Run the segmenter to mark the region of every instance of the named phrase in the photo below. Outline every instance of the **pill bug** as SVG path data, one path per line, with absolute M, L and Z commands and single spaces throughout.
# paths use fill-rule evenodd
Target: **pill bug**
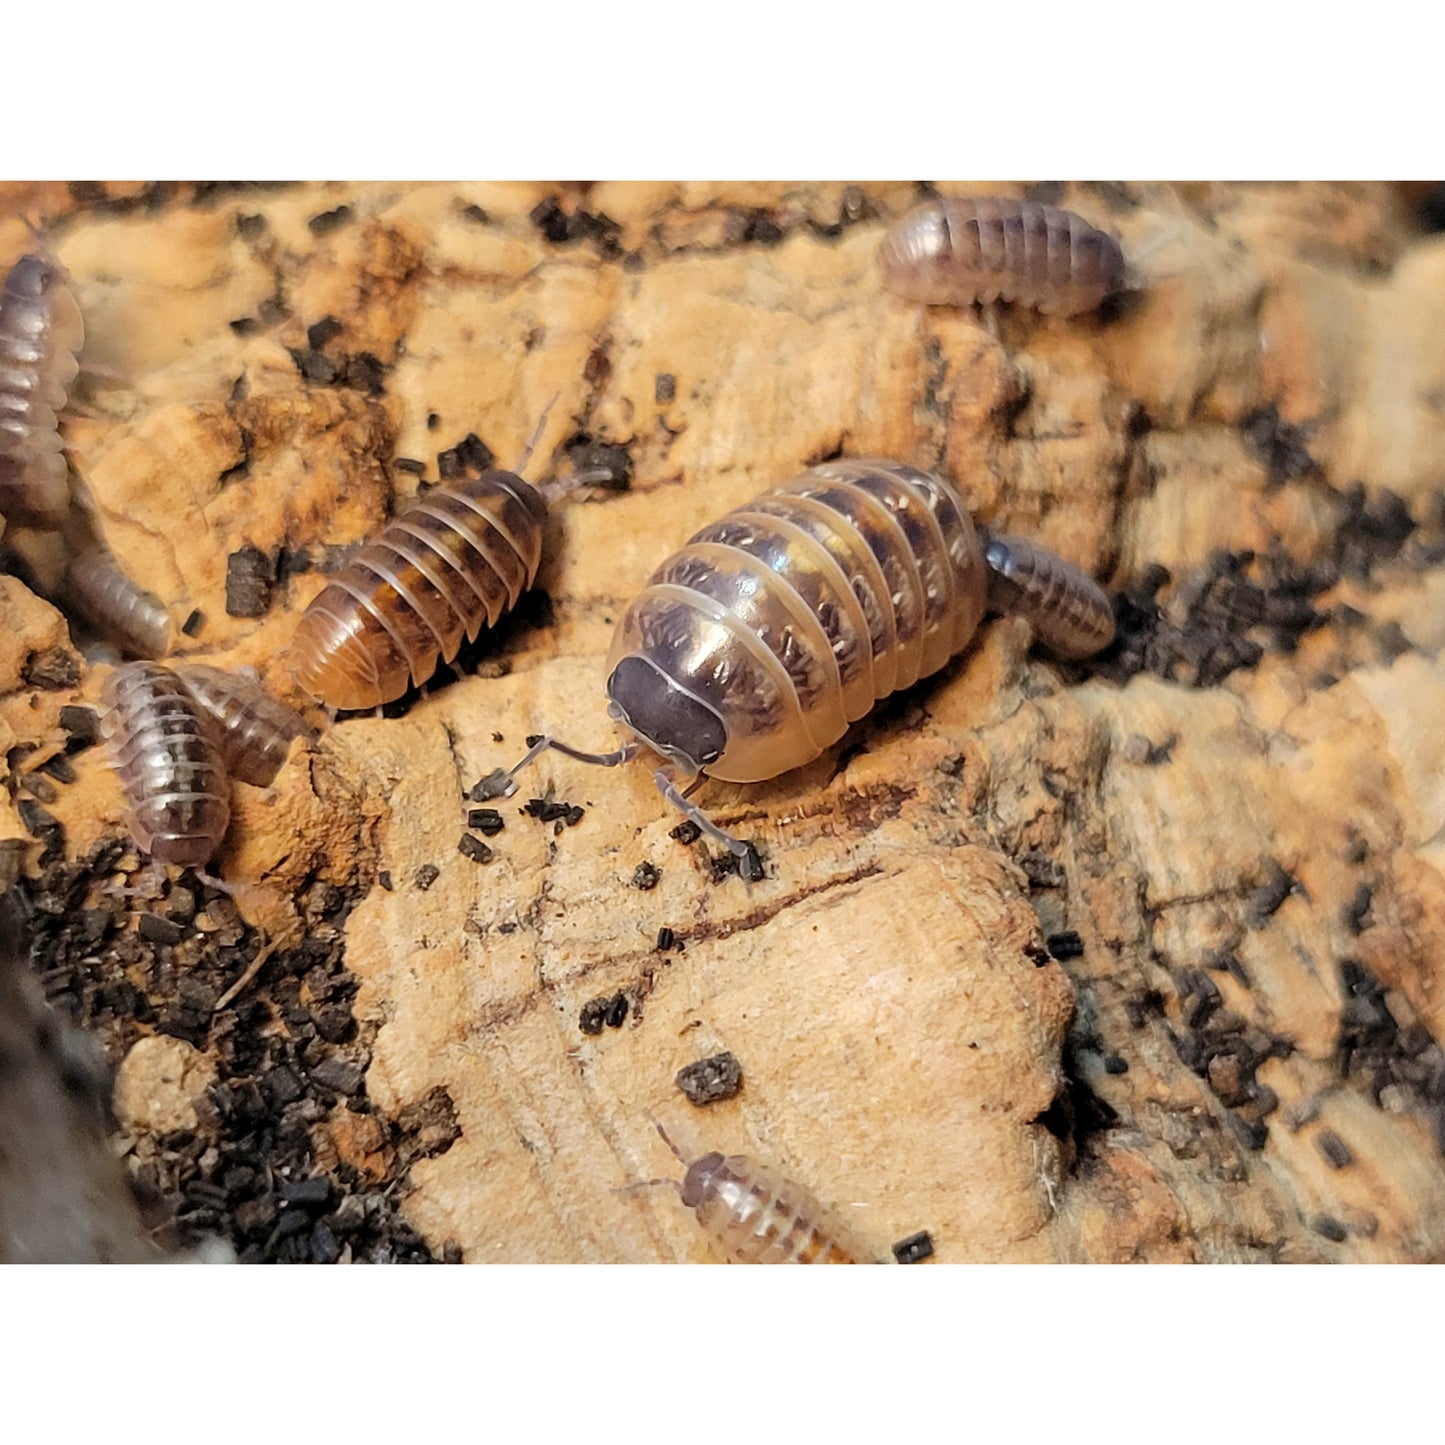
M 988 610 L 1026 616 L 1039 642 L 1060 657 L 1075 659 L 1092 655 L 1110 644 L 1116 631 L 1111 601 L 1101 587 L 1078 567 L 1024 537 L 988 534 L 984 538 L 983 556 L 988 569 Z
M 218 726 L 224 766 L 231 777 L 258 787 L 270 786 L 296 737 L 313 738 L 314 731 L 295 711 L 265 691 L 259 683 L 246 676 L 207 665 L 187 663 L 176 668 L 179 677 Z
M 1092 310 L 1126 286 L 1125 258 L 1118 241 L 1067 210 L 1034 202 L 997 197 L 934 198 L 909 211 L 889 228 L 878 252 L 885 285 L 904 297 L 928 304 L 961 306 L 1002 300 L 1033 308 L 1047 315 L 1071 316 Z
M 58 429 L 58 415 L 66 404 L 68 388 L 79 372 L 77 357 L 84 340 L 83 318 L 58 263 L 34 253 L 25 255 L 12 267 L 0 289 L 0 511 L 10 522 L 54 529 L 62 524 L 70 501 L 68 470 Z
M 127 802 L 126 822 L 137 844 L 158 863 L 201 867 L 219 848 L 229 822 L 228 786 L 216 726 L 178 675 L 157 662 L 139 661 L 122 665 L 108 679 L 101 698 L 106 708 L 101 727 Z
M 90 540 L 76 543 L 66 558 L 63 594 L 55 599 L 131 658 L 154 659 L 168 655 L 175 643 L 176 629 L 172 618 L 160 599 L 134 582 L 105 544 Z
M 426 683 L 440 663 L 452 661 L 464 637 L 474 641 L 484 624 L 492 627 L 534 582 L 540 561 L 547 506 L 535 488 L 511 471 L 489 470 L 478 478 L 453 481 L 420 495 L 332 578 L 303 613 L 290 646 L 290 667 L 299 687 L 328 706 L 343 710 L 372 709 L 402 696 L 410 685 Z
M 813 1193 L 774 1167 L 745 1155 L 726 1155 L 713 1151 L 689 1162 L 658 1124 L 658 1132 L 687 1171 L 681 1181 L 649 1181 L 672 1184 L 712 1242 L 731 1264 L 879 1264 L 879 1256 L 857 1237 L 849 1225 L 821 1203 Z

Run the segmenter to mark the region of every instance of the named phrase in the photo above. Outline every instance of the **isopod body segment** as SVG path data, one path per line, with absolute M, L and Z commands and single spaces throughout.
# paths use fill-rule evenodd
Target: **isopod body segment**
M 1060 657 L 1074 659 L 1090 656 L 1108 646 L 1115 634 L 1115 620 L 1109 597 L 1096 582 L 1076 566 L 1026 538 L 1009 535 L 988 535 L 984 541 L 984 556 L 988 569 L 988 606 L 991 611 L 1026 616 L 1039 642 Z
M 115 556 L 102 543 L 92 541 L 79 543 L 66 559 L 63 595 L 54 599 L 77 613 L 82 619 L 131 658 L 154 659 L 168 655 L 174 645 L 176 632 L 173 619 L 159 598 L 143 588 L 126 573 Z
M 225 768 L 231 778 L 259 787 L 270 786 L 296 737 L 314 737 L 313 729 L 294 710 L 265 691 L 259 683 L 246 676 L 203 664 L 182 664 L 175 671 L 217 726 Z
M 56 529 L 63 523 L 70 499 L 69 477 L 58 428 L 58 416 L 66 404 L 68 388 L 79 372 L 77 357 L 85 338 L 82 315 L 58 265 L 40 255 L 27 254 L 12 267 L 0 289 L 0 512 L 11 522 Z
M 477 479 L 453 481 L 419 496 L 332 578 L 303 613 L 290 647 L 291 669 L 300 687 L 333 709 L 369 709 L 403 696 L 410 685 L 425 683 L 439 664 L 455 657 L 463 638 L 475 639 L 483 625 L 493 626 L 533 583 L 540 563 L 546 507 L 535 488 L 514 473 L 490 469 Z
M 193 867 L 205 864 L 219 848 L 229 824 L 228 784 L 215 725 L 178 675 L 160 663 L 138 661 L 118 667 L 107 682 L 101 698 L 106 708 L 101 725 L 126 801 L 126 821 L 136 843 L 159 863 Z
M 932 198 L 907 213 L 890 227 L 878 251 L 885 287 L 909 299 L 928 304 L 961 306 L 1002 300 L 1033 308 L 1047 315 L 1071 316 L 1092 310 L 1126 285 L 1125 255 L 1117 241 L 1070 211 L 1034 202 L 997 197 Z
M 961 498 L 948 481 L 910 466 L 872 458 L 827 462 L 748 503 L 700 532 L 659 567 L 619 622 L 608 662 L 609 712 L 617 721 L 683 770 L 741 783 L 769 779 L 815 759 L 880 700 L 945 666 L 972 638 L 986 606 L 985 568 L 979 538 Z

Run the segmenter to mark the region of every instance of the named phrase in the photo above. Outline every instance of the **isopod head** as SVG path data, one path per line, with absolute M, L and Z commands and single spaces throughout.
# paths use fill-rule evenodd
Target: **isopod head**
M 32 252 L 22 257 L 10 271 L 5 283 L 6 288 L 19 298 L 34 302 L 48 300 L 48 311 L 43 314 L 45 323 L 61 348 L 72 353 L 79 350 L 84 341 L 84 323 L 79 307 L 66 284 L 65 272 L 57 263 Z
M 694 775 L 719 758 L 727 745 L 727 727 L 720 713 L 669 678 L 649 659 L 632 653 L 619 658 L 606 684 L 609 716 L 689 775 Z
M 723 1153 L 714 1151 L 701 1156 L 689 1165 L 681 1184 L 681 1198 L 684 1206 L 695 1209 L 706 1200 L 716 1187 L 716 1179 L 726 1163 Z

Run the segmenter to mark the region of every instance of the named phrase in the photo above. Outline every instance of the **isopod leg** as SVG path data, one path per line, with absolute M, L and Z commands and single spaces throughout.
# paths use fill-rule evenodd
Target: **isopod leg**
M 554 750 L 583 763 L 605 767 L 619 766 L 635 757 L 640 750 L 640 745 L 632 741 L 613 752 L 601 754 L 583 752 L 543 734 L 532 742 L 526 755 L 509 770 L 497 770 L 485 777 L 472 794 L 474 800 L 479 801 L 511 796 L 517 789 L 516 776 L 545 751 Z
M 664 800 L 680 811 L 707 836 L 726 848 L 739 860 L 739 874 L 747 881 L 755 881 L 763 876 L 761 862 L 754 846 L 730 835 L 715 825 L 697 805 L 689 801 L 684 793 L 679 791 L 675 779 L 663 768 L 654 773 L 654 781 Z

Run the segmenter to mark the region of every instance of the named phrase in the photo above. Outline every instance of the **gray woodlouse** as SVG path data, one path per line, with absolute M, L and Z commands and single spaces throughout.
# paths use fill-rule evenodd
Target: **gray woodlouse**
M 1030 623 L 1039 642 L 1060 657 L 1072 659 L 1087 657 L 1107 647 L 1116 633 L 1111 601 L 1102 588 L 1078 567 L 1026 538 L 1008 535 L 985 534 L 983 552 L 988 569 L 988 606 L 991 611 L 1025 616 Z
M 68 556 L 64 575 L 65 591 L 60 600 L 127 655 L 134 658 L 151 659 L 167 656 L 174 645 L 176 630 L 173 620 L 161 600 L 135 582 L 103 543 L 93 540 L 78 542 Z
M 228 787 L 216 727 L 183 682 L 172 670 L 158 663 L 138 661 L 121 666 L 108 679 L 101 698 L 107 709 L 101 724 L 127 803 L 126 821 L 137 844 L 160 864 L 203 866 L 219 848 L 229 823 Z
M 545 428 L 550 402 L 515 471 L 489 470 L 476 479 L 456 480 L 420 495 L 391 522 L 378 539 L 362 548 L 313 600 L 299 622 L 290 650 L 292 675 L 307 693 L 339 711 L 376 708 L 428 680 L 441 662 L 451 662 L 465 637 L 474 641 L 484 624 L 492 627 L 534 582 L 540 563 L 547 506 L 539 491 L 519 476 Z
M 787 1178 L 780 1170 L 745 1155 L 725 1156 L 715 1150 L 689 1162 L 658 1123 L 657 1128 L 665 1143 L 687 1170 L 682 1181 L 650 1181 L 672 1185 L 717 1249 L 733 1264 L 878 1264 L 880 1259 L 835 1212 L 827 1209 L 809 1189 Z
M 0 291 L 0 511 L 9 521 L 52 529 L 62 524 L 70 501 L 69 475 L 58 428 L 58 415 L 67 402 L 67 389 L 78 373 L 77 355 L 84 341 L 83 318 L 58 263 L 34 253 L 23 256 L 9 272 Z
M 177 674 L 217 725 L 225 767 L 232 778 L 259 787 L 269 787 L 286 758 L 294 738 L 313 738 L 314 730 L 294 710 L 269 694 L 252 678 L 203 664 L 184 664 L 177 667 Z
M 1126 285 L 1125 257 L 1118 241 L 1066 210 L 1037 203 L 998 197 L 934 198 L 912 209 L 888 229 L 878 254 L 886 287 L 912 300 L 929 304 L 962 306 L 1001 300 L 1018 303 L 1049 315 L 1071 316 L 1092 310 Z

